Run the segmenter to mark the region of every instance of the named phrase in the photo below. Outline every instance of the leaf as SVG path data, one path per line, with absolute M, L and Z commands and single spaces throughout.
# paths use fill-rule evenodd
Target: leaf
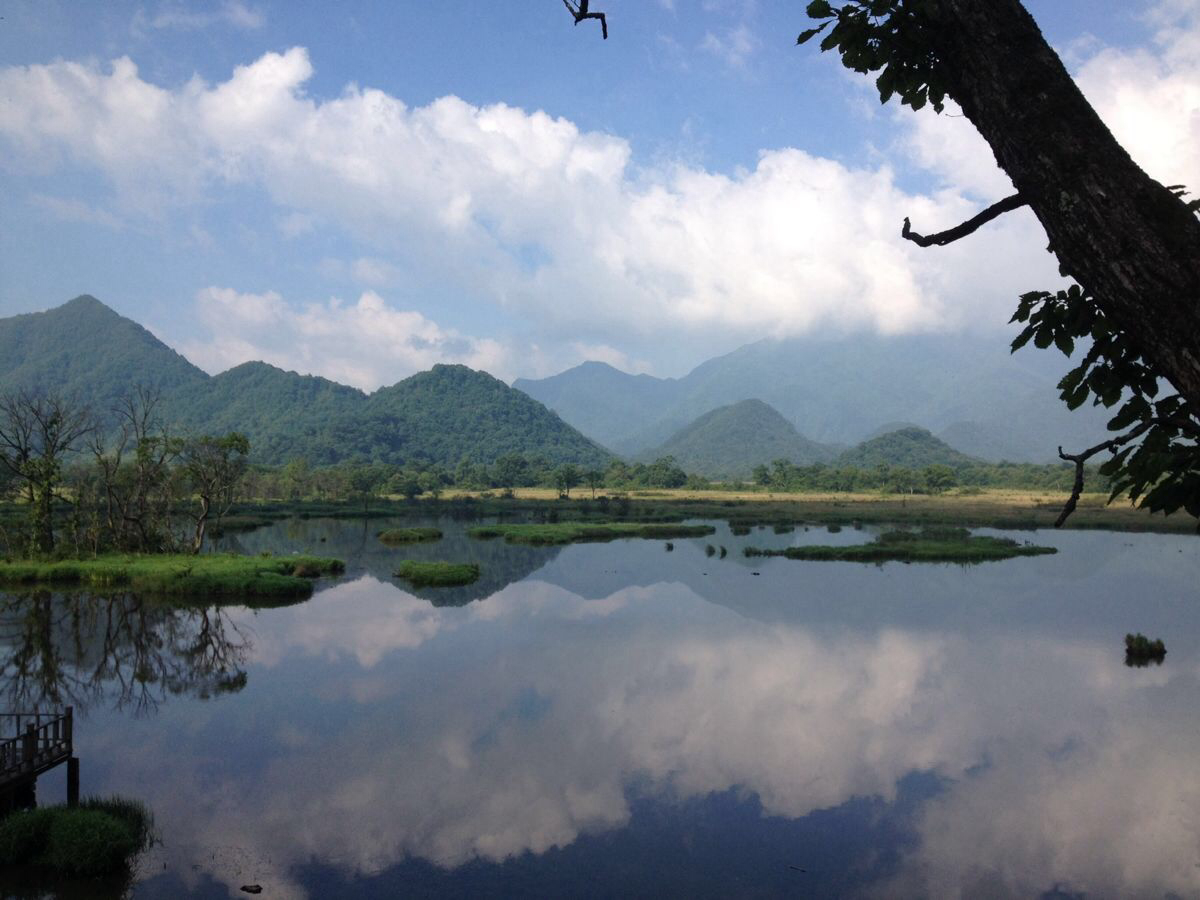
M 1034 330 L 1031 328 L 1026 328 L 1012 341 L 1010 352 L 1014 352 L 1025 346 L 1033 335 Z
M 797 45 L 801 45 L 826 29 L 830 23 L 826 22 L 818 27 L 806 30 L 799 35 L 796 41 Z
M 811 18 L 817 19 L 828 18 L 835 14 L 828 0 L 811 0 L 806 9 L 806 14 Z
M 1059 330 L 1054 335 L 1054 342 L 1056 346 L 1064 355 L 1069 357 L 1074 352 L 1074 342 L 1070 336 L 1065 331 Z

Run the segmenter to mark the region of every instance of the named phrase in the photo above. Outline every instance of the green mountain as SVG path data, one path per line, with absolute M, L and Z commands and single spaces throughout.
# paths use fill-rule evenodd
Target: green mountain
M 367 398 L 363 392 L 320 377 L 299 374 L 256 361 L 245 363 L 168 396 L 164 402 L 164 413 L 174 422 L 191 431 L 213 433 L 240 431 L 248 436 L 256 459 L 276 463 L 303 456 L 316 465 L 332 463 L 345 456 L 329 440 L 331 425 L 347 420 L 353 422 L 363 409 Z
M 749 399 L 710 411 L 674 434 L 668 441 L 640 455 L 645 461 L 671 455 L 684 470 L 711 477 L 746 478 L 757 464 L 769 464 L 776 459 L 784 458 L 801 465 L 834 459 L 838 449 L 808 440 L 773 407 L 757 399 Z
M 304 456 L 314 466 L 352 460 L 401 464 L 416 460 L 454 465 L 464 458 L 487 464 L 506 454 L 538 455 L 555 464 L 564 462 L 604 467 L 612 454 L 578 432 L 537 401 L 485 373 L 460 366 L 439 365 L 370 395 L 323 378 L 285 371 L 261 362 L 245 363 L 216 376 L 207 375 L 134 322 L 124 318 L 88 295 L 47 312 L 0 319 L 0 393 L 13 390 L 58 391 L 85 404 L 102 417 L 139 384 L 159 388 L 162 416 L 177 429 L 206 433 L 243 432 L 249 436 L 255 461 L 277 463 Z
M 911 468 L 920 468 L 936 464 L 943 464 L 955 467 L 977 463 L 978 459 L 966 455 L 954 449 L 925 429 L 917 427 L 906 427 L 874 437 L 843 453 L 836 460 L 836 464 L 868 468 L 886 464 Z
M 69 398 L 76 398 L 98 410 L 109 410 L 138 383 L 169 393 L 207 382 L 209 376 L 135 322 L 124 318 L 90 295 L 82 295 L 52 310 L 0 319 L 0 394 L 24 389 L 35 392 L 55 391 Z
M 589 466 L 605 466 L 612 454 L 567 425 L 545 406 L 490 375 L 461 365 L 435 365 L 430 371 L 418 373 L 390 387 L 380 389 L 367 399 L 364 420 L 386 430 L 393 425 L 404 458 L 455 461 L 465 457 L 487 464 L 507 454 L 540 455 L 553 462 L 572 462 Z
M 890 423 L 911 422 L 937 433 L 972 437 L 971 451 L 993 460 L 1044 462 L 1057 459 L 1056 446 L 1089 447 L 1106 436 L 1106 412 L 1087 407 L 1072 412 L 1058 399 L 1057 382 L 1071 365 L 1060 354 L 1029 349 L 1010 355 L 1006 335 L 941 335 L 812 337 L 756 342 L 705 362 L 680 379 L 660 379 L 626 374 L 593 362 L 541 380 L 519 380 L 513 385 L 545 403 L 572 425 L 617 451 L 632 456 L 665 443 L 674 433 L 708 411 L 754 396 L 771 405 L 813 441 L 853 445 Z

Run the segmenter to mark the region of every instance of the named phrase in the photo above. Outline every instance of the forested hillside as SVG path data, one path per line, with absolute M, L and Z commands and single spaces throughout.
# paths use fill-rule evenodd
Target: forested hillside
M 869 469 L 880 465 L 901 466 L 913 469 L 918 469 L 933 465 L 945 465 L 957 467 L 979 463 L 978 459 L 966 455 L 954 449 L 925 429 L 917 427 L 907 427 L 874 437 L 841 454 L 836 461 L 838 465 Z
M 712 477 L 743 479 L 749 477 L 755 466 L 783 459 L 798 465 L 833 460 L 840 448 L 819 444 L 804 437 L 776 410 L 760 400 L 750 399 L 716 409 L 702 416 L 679 431 L 663 444 L 638 456 L 647 461 L 662 457 L 673 457 L 686 472 Z
M 305 457 L 313 466 L 349 461 L 456 465 L 468 457 L 473 463 L 490 463 L 508 454 L 591 467 L 606 465 L 612 455 L 574 429 L 538 402 L 489 375 L 460 366 L 438 366 L 369 395 L 323 378 L 285 371 L 261 362 L 249 362 L 211 378 L 134 322 L 125 319 L 91 296 L 82 296 L 54 310 L 0 320 L 0 393 L 23 389 L 38 392 L 55 391 L 89 407 L 103 425 L 112 423 L 111 409 L 139 385 L 158 390 L 160 415 L 176 430 L 213 434 L 239 430 L 250 438 L 252 459 L 271 464 Z
M 121 316 L 90 295 L 82 295 L 50 311 L 0 319 L 0 393 L 21 389 L 36 391 L 54 390 L 68 397 L 80 398 L 96 409 L 108 410 L 121 399 L 134 381 L 172 392 L 206 383 L 210 377 L 136 323 Z

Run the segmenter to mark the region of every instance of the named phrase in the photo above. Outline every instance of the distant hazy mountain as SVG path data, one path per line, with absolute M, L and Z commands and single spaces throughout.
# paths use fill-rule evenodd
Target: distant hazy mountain
M 39 392 L 54 390 L 66 396 L 81 398 L 98 408 L 109 409 L 137 382 L 169 392 L 205 383 L 210 377 L 133 321 L 124 318 L 90 295 L 82 295 L 52 310 L 0 319 L 0 393 L 23 389 Z
M 1071 413 L 1057 397 L 1056 383 L 1070 366 L 1058 352 L 1027 349 L 1011 355 L 1004 336 L 922 335 L 889 337 L 861 336 L 760 341 L 703 363 L 682 379 L 664 379 L 627 375 L 605 364 L 589 363 L 541 380 L 518 380 L 514 385 L 544 403 L 569 422 L 616 451 L 632 455 L 660 445 L 678 430 L 712 409 L 752 398 L 762 399 L 795 425 L 799 432 L 820 443 L 855 444 L 889 423 L 913 423 L 934 432 L 962 437 L 982 458 L 1042 462 L 1056 459 L 1056 445 L 1087 447 L 1105 435 L 1106 413 L 1088 407 Z
M 801 435 L 777 410 L 756 398 L 711 410 L 676 433 L 666 442 L 642 454 L 638 457 L 646 461 L 671 455 L 685 471 L 712 477 L 746 478 L 755 466 L 783 458 L 800 465 L 833 459 L 841 449 L 812 442 Z
M 118 315 L 94 298 L 85 295 L 47 312 L 0 319 L 0 393 L 22 388 L 38 391 L 56 390 L 87 404 L 101 417 L 138 384 L 160 388 L 162 415 L 179 427 L 202 433 L 244 432 L 250 437 L 254 459 L 275 464 L 303 455 L 314 465 L 362 459 L 395 463 L 423 460 L 454 466 L 462 459 L 488 463 L 508 453 L 545 457 L 548 461 L 603 466 L 612 456 L 538 402 L 489 375 L 460 366 L 438 366 L 369 395 L 326 379 L 285 371 L 261 362 L 247 363 L 216 376 L 208 376 L 135 323 Z
M 867 468 L 873 468 L 882 464 L 917 468 L 938 464 L 961 466 L 979 461 L 954 449 L 925 429 L 917 427 L 906 427 L 874 437 L 843 453 L 836 460 L 837 464 Z

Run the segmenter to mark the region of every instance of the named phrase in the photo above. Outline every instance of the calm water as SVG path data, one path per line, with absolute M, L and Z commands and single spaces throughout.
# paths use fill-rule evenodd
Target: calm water
M 131 794 L 153 808 L 163 843 L 141 861 L 134 897 L 237 897 L 242 884 L 260 883 L 266 897 L 686 895 L 1200 897 L 1200 543 L 1189 537 L 1073 532 L 1012 535 L 1058 546 L 1060 554 L 970 567 L 820 563 L 742 558 L 741 546 L 869 541 L 870 531 L 731 534 L 723 523 L 709 539 L 623 542 L 542 549 L 468 540 L 453 521 L 443 543 L 389 550 L 373 537 L 387 522 L 296 521 L 232 539 L 245 552 L 315 551 L 348 559 L 348 574 L 300 605 L 273 610 L 166 611 L 131 598 L 5 597 L 0 622 L 4 706 L 26 705 L 51 695 L 84 711 L 76 729 L 84 792 Z M 412 593 L 388 575 L 404 556 L 480 560 L 486 577 L 472 588 Z M 1123 637 L 1128 630 L 1166 639 L 1167 663 L 1138 670 L 1124 666 Z M 39 782 L 40 802 L 61 801 L 65 776 L 56 771 Z M 726 559 L 705 556 L 707 542 L 730 549 Z

